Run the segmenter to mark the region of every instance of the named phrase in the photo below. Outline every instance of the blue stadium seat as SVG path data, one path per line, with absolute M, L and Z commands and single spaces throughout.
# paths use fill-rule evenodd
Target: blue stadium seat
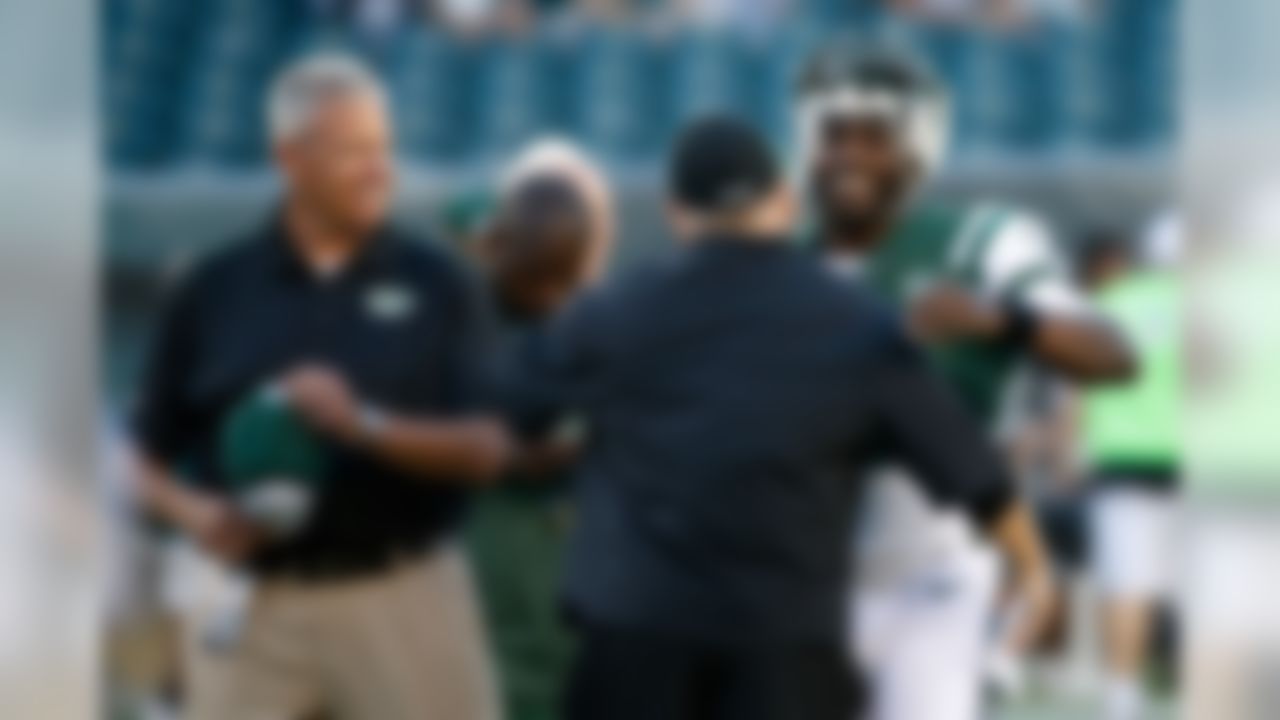
M 492 160 L 508 157 L 531 139 L 546 131 L 552 125 L 553 99 L 548 87 L 559 80 L 547 73 L 546 64 L 553 60 L 542 42 L 536 38 L 495 42 L 478 68 L 478 78 L 481 106 L 478 118 L 481 148 L 486 160 Z
M 1137 63 L 1143 76 L 1141 83 L 1142 113 L 1144 117 L 1144 128 L 1146 141 L 1156 145 L 1169 143 L 1176 129 L 1176 89 L 1179 85 L 1176 60 L 1179 49 L 1177 28 L 1178 4 L 1175 0 L 1143 0 L 1135 4 L 1142 8 L 1140 39 L 1141 46 L 1133 51 L 1141 55 L 1141 60 Z
M 812 15 L 820 26 L 835 30 L 846 30 L 850 28 L 864 28 L 877 20 L 885 11 L 885 0 L 809 0 Z
M 556 132 L 578 137 L 605 160 L 628 165 L 658 162 L 677 126 L 695 115 L 721 109 L 751 120 L 782 148 L 790 141 L 792 84 L 798 65 L 823 35 L 881 25 L 924 52 L 940 70 L 954 98 L 953 139 L 958 150 L 1019 154 L 1092 147 L 1113 152 L 1167 145 L 1174 128 L 1173 0 L 1132 0 L 1105 4 L 1097 22 L 1086 25 L 1051 24 L 1022 34 L 999 34 L 885 18 L 875 2 L 824 2 L 809 7 L 810 18 L 762 40 L 721 32 L 689 30 L 658 36 L 641 30 L 591 27 L 542 31 L 521 40 L 463 40 L 413 24 L 377 41 L 345 29 L 313 25 L 307 0 L 105 0 L 102 18 L 107 157 L 113 167 L 153 170 L 182 159 L 222 167 L 255 167 L 266 160 L 261 104 L 268 79 L 292 55 L 334 46 L 361 54 L 389 80 L 402 149 L 414 161 L 455 167 L 494 162 L 537 134 Z
M 810 29 L 796 28 L 790 31 L 780 32 L 764 41 L 744 44 L 740 52 L 740 72 L 746 79 L 746 113 L 749 120 L 768 137 L 777 148 L 788 148 L 792 142 L 792 115 L 794 110 L 795 88 L 802 66 L 812 51 L 819 43 L 819 36 Z
M 118 166 L 136 169 L 151 168 L 163 165 L 175 155 L 179 119 L 177 89 L 184 85 L 190 65 L 190 46 L 200 31 L 203 18 L 203 0 L 180 4 L 156 0 L 114 0 L 107 5 L 103 20 L 103 62 L 107 70 L 102 100 L 107 119 L 106 146 L 108 160 Z
M 583 44 L 578 33 L 548 32 L 540 35 L 537 41 L 539 46 L 541 85 L 546 131 L 568 135 L 576 130 L 577 91 L 582 87 L 583 65 Z
M 977 144 L 987 150 L 1032 153 L 1051 149 L 1064 137 L 1066 113 L 1065 70 L 1061 61 L 1058 26 L 1047 24 L 1041 27 L 1024 29 L 1017 32 L 1000 32 L 987 34 L 977 43 L 976 82 L 978 120 L 975 127 Z
M 1098 146 L 1103 142 L 1109 110 L 1106 89 L 1107 69 L 1103 63 L 1103 57 L 1099 50 L 1100 37 L 1091 26 L 1060 28 L 1053 38 L 1055 59 L 1059 67 L 1061 108 L 1062 144 L 1067 149 L 1077 149 Z
M 122 75 L 110 78 L 105 92 L 106 134 L 105 140 L 107 159 L 113 166 L 134 169 L 143 169 L 161 166 L 171 158 L 174 148 L 176 123 L 172 106 L 156 93 L 149 93 L 146 84 L 137 76 Z
M 249 168 L 263 164 L 266 159 L 266 136 L 264 106 L 267 74 L 260 68 L 242 68 L 231 66 L 207 67 L 195 78 L 187 108 L 185 128 L 185 158 L 197 164 L 229 168 Z
M 979 39 L 971 32 L 962 28 L 941 25 L 931 26 L 905 26 L 898 29 L 903 41 L 916 47 L 935 67 L 950 90 L 952 101 L 952 141 L 958 155 L 982 146 L 984 129 L 982 125 L 984 117 L 991 114 L 990 99 L 984 95 L 984 89 L 980 71 Z
M 475 134 L 468 105 L 474 101 L 468 90 L 470 68 L 466 65 L 471 56 L 461 44 L 441 34 L 420 31 L 413 34 L 399 53 L 391 72 L 391 82 L 398 136 L 402 147 L 410 157 L 421 162 L 455 164 L 466 160 L 474 145 Z
M 575 84 L 570 126 L 589 147 L 603 158 L 621 163 L 649 162 L 655 159 L 670 122 L 662 86 L 665 81 L 663 47 L 659 42 L 637 34 L 603 31 L 584 38 L 580 47 L 579 59 L 582 71 L 572 80 Z
M 813 36 L 803 31 L 779 31 L 766 39 L 725 33 L 691 32 L 677 38 L 671 71 L 673 121 L 677 127 L 698 115 L 709 112 L 728 112 L 752 124 L 779 147 L 784 147 L 789 139 L 794 80 L 801 62 L 815 43 Z
M 1106 101 L 1106 115 L 1103 140 L 1110 146 L 1120 148 L 1149 146 L 1166 140 L 1173 126 L 1172 96 L 1174 84 L 1172 60 L 1176 38 L 1173 27 L 1175 8 L 1172 0 L 1129 0 L 1125 2 L 1105 4 L 1098 25 L 1100 32 L 1096 49 L 1099 54 L 1098 65 L 1104 75 L 1102 79 Z
M 672 60 L 670 89 L 675 122 L 683 124 L 695 117 L 714 112 L 742 115 L 746 109 L 746 83 L 751 80 L 742 76 L 739 64 L 741 45 L 735 36 L 722 32 L 690 31 L 679 35 L 672 42 L 670 56 Z
M 199 164 L 238 168 L 251 167 L 265 162 L 266 150 L 263 104 L 268 81 L 290 45 L 291 36 L 278 8 L 268 4 L 255 4 L 240 0 L 229 0 L 218 5 L 214 24 L 195 53 L 197 65 L 188 85 L 184 127 L 185 158 Z

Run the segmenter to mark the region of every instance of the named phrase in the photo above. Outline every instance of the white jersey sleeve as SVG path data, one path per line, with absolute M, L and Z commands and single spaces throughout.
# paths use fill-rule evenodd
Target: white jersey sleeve
M 998 226 L 983 248 L 983 253 L 979 260 L 978 276 L 982 291 L 989 296 L 1017 298 L 1036 310 L 1051 313 L 1088 314 L 1093 312 L 1091 304 L 1072 279 L 1069 267 L 1045 224 L 1028 213 L 1014 213 Z

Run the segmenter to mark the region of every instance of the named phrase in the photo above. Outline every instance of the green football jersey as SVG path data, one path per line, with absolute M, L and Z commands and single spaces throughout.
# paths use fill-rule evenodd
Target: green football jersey
M 871 255 L 854 259 L 858 274 L 890 300 L 905 306 L 913 295 L 939 279 L 953 282 L 991 299 L 1016 298 L 1034 307 L 1052 306 L 1075 309 L 1083 305 L 1082 297 L 1074 290 L 1056 248 L 1041 225 L 1028 215 L 993 203 L 963 207 L 923 205 L 907 212 L 890 234 Z M 1018 360 L 1017 349 L 992 341 L 960 341 L 931 344 L 926 350 L 938 370 L 982 419 L 993 423 L 999 412 L 1004 390 Z

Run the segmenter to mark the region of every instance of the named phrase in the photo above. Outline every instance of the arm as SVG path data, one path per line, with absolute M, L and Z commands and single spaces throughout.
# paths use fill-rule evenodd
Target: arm
M 1128 343 L 1118 328 L 1097 312 L 1073 281 L 1051 235 L 1044 225 L 1027 215 L 1010 220 L 993 240 L 982 262 L 983 284 L 992 296 L 1003 300 L 997 333 L 1005 337 L 1018 334 L 1017 323 L 1031 320 L 1024 343 L 1028 352 L 1046 366 L 1071 379 L 1087 382 L 1125 381 L 1135 372 L 1135 360 Z
M 512 444 L 501 422 L 478 412 L 491 383 L 488 374 L 492 338 L 490 318 L 478 292 L 464 273 L 451 265 L 442 265 L 436 281 L 439 292 L 437 298 L 450 322 L 438 383 L 447 390 L 438 416 L 414 416 L 382 411 L 356 399 L 339 376 L 322 368 L 301 368 L 285 386 L 300 411 L 320 428 L 395 467 L 433 481 L 448 477 L 470 484 L 486 484 L 494 480 L 508 462 Z
M 522 444 L 514 456 L 509 470 L 516 481 L 531 485 L 544 484 L 561 479 L 561 475 L 573 467 L 580 457 L 582 449 L 579 441 L 553 438 L 534 441 Z
M 516 460 L 514 442 L 505 425 L 491 416 L 470 413 L 488 380 L 478 375 L 486 363 L 485 333 L 471 296 L 461 289 L 455 296 L 463 305 L 455 314 L 460 324 L 446 369 L 444 384 L 454 392 L 447 400 L 449 417 L 424 417 L 389 413 L 362 403 L 337 372 L 322 366 L 300 367 L 287 374 L 281 383 L 290 401 L 305 419 L 321 432 L 405 470 L 431 480 L 449 477 L 480 485 L 491 483 Z M 564 412 L 562 400 L 567 379 L 575 372 L 580 354 L 580 312 L 567 312 L 526 364 L 527 377 L 523 378 L 538 412 L 553 418 Z
M 194 363 L 199 352 L 195 332 L 199 324 L 199 292 L 196 281 L 186 281 L 178 290 L 172 302 L 164 311 L 142 381 L 139 402 L 131 422 L 131 475 L 136 487 L 135 494 L 144 510 L 183 532 L 207 553 L 228 563 L 235 564 L 247 558 L 261 541 L 261 534 L 233 505 L 215 494 L 197 489 L 179 479 L 172 470 L 173 461 L 187 452 L 191 445 L 196 412 L 189 401 L 185 386 L 194 372 Z
M 999 455 L 978 421 L 965 408 L 958 397 L 931 370 L 921 352 L 885 319 L 886 355 L 868 383 L 881 450 L 905 465 L 928 496 L 938 503 L 962 507 L 974 518 L 978 526 L 984 527 L 1015 501 L 1015 487 Z
M 1000 550 L 1010 570 L 1012 596 L 1016 598 L 1017 606 L 1003 641 L 1003 647 L 1018 657 L 1031 650 L 1049 622 L 1054 607 L 1054 583 L 1049 560 L 1038 531 L 1032 510 L 1027 503 L 1019 501 L 993 520 L 987 528 L 991 540 Z
M 334 370 L 321 366 L 304 366 L 291 371 L 282 379 L 282 386 L 292 406 L 317 430 L 346 444 L 363 450 L 383 461 L 426 479 L 455 478 L 471 483 L 484 484 L 495 478 L 507 462 L 511 451 L 508 435 L 500 423 L 487 417 L 436 418 L 387 413 L 360 402 L 343 379 Z
M 873 380 L 875 411 L 890 454 L 907 464 L 928 495 L 940 503 L 962 506 L 1005 556 L 1025 605 L 1026 620 L 1018 624 L 1028 644 L 1040 633 L 1047 611 L 1046 601 L 1051 595 L 1051 572 L 1030 509 L 1017 495 L 1016 489 L 993 444 L 987 439 L 979 423 L 966 412 L 957 398 L 931 373 L 917 351 L 900 339 L 893 357 Z
M 1050 313 L 1041 314 L 1036 322 L 1037 328 L 1029 344 L 1032 353 L 1042 362 L 1065 376 L 1078 381 L 1091 382 L 1121 382 L 1131 379 L 1135 372 L 1135 362 L 1128 344 L 1114 327 L 1097 317 Z M 1007 314 L 1003 320 L 1006 325 L 1009 321 Z
M 182 531 L 205 552 L 229 564 L 238 564 L 248 557 L 264 538 L 264 534 L 230 503 L 215 495 L 197 490 L 178 480 L 165 463 L 140 451 L 135 451 L 132 466 L 138 497 L 143 507 L 152 514 Z
M 1022 348 L 1045 365 L 1068 378 L 1086 382 L 1123 381 L 1133 376 L 1135 362 L 1131 350 L 1119 331 L 1091 308 L 1087 300 L 1072 283 L 1047 231 L 1038 223 L 1026 216 L 1007 221 L 981 248 L 982 255 L 971 262 L 981 290 L 974 291 L 949 283 L 941 283 L 917 295 L 911 311 L 913 330 L 925 340 L 972 339 L 990 342 L 1006 342 Z
M 386 417 L 380 428 L 367 430 L 360 437 L 361 446 L 384 461 L 425 477 L 452 477 L 482 485 L 493 481 L 506 465 L 511 452 L 510 441 L 505 430 L 499 422 L 490 418 L 467 418 L 446 420 L 392 416 Z
M 583 454 L 587 418 L 581 413 L 582 389 L 590 367 L 586 338 L 586 310 L 588 304 L 581 295 L 544 327 L 528 336 L 516 346 L 507 348 L 511 353 L 497 396 L 507 425 L 517 442 L 505 469 L 509 480 L 521 484 L 559 483 Z
M 1022 348 L 1052 370 L 1070 379 L 1087 382 L 1125 381 L 1134 373 L 1134 361 L 1127 343 L 1110 323 L 1091 314 L 1062 312 L 1033 301 L 1014 299 L 1004 303 L 983 298 L 964 288 L 948 283 L 939 283 L 918 295 L 911 307 L 912 328 L 916 336 L 926 342 L 965 339 L 989 342 L 1005 342 Z
M 542 330 L 529 338 L 517 357 L 513 379 L 507 388 L 505 408 L 512 423 L 530 447 L 530 466 L 553 467 L 571 461 L 581 447 L 589 419 L 584 413 L 587 393 L 601 352 L 602 341 L 600 328 L 607 327 L 608 321 L 601 317 L 601 289 L 582 292 Z

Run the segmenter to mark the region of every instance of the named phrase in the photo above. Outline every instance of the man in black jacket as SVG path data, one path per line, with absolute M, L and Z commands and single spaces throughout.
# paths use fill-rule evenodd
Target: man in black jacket
M 727 720 L 849 720 L 858 703 L 841 642 L 858 469 L 872 457 L 890 453 L 920 470 L 917 474 L 936 501 L 962 505 L 1013 548 L 1034 554 L 1034 530 L 1009 514 L 1014 488 L 978 427 L 929 372 L 893 317 L 857 287 L 828 274 L 815 258 L 792 247 L 786 235 L 794 222 L 794 203 L 768 151 L 753 132 L 728 119 L 711 118 L 689 128 L 678 145 L 669 178 L 673 226 L 686 245 L 677 255 L 587 295 L 563 316 L 548 338 L 545 369 L 588 420 L 589 434 L 579 478 L 579 518 L 569 546 L 565 599 L 584 641 L 567 700 L 572 720 L 723 718 Z

